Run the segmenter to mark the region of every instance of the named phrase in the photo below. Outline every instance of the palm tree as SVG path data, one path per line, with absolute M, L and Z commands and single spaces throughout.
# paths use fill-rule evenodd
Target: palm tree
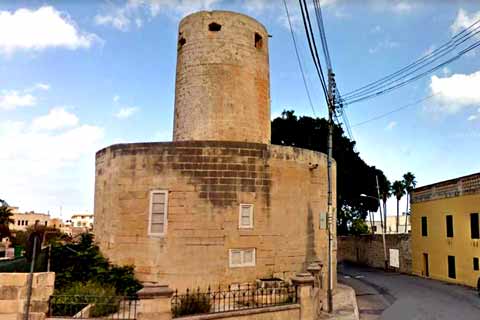
M 399 233 L 399 204 L 400 200 L 405 194 L 405 188 L 404 181 L 400 181 L 396 180 L 392 185 L 392 189 L 393 195 L 395 195 L 397 202 L 397 208 L 396 227 L 396 232 Z
M 9 235 L 9 223 L 13 223 L 13 219 L 10 218 L 14 215 L 13 214 L 7 202 L 1 199 L 0 200 L 0 240 L 4 237 Z
M 403 175 L 403 179 L 406 191 L 407 199 L 406 211 L 405 228 L 405 234 L 407 231 L 407 225 L 408 217 L 410 214 L 409 210 L 410 196 L 411 191 L 414 189 L 417 183 L 414 174 L 410 172 L 407 172 L 407 173 Z
M 387 208 L 386 204 L 388 199 L 391 195 L 391 183 L 384 175 L 381 179 L 380 184 L 380 195 L 381 199 L 383 202 L 383 231 L 385 234 L 387 229 L 386 224 L 387 212 Z

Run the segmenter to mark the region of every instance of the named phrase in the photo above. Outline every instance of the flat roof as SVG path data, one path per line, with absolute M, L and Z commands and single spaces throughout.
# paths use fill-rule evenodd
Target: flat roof
M 419 187 L 416 188 L 412 191 L 423 191 L 429 189 L 433 187 L 441 186 L 458 183 L 460 181 L 469 178 L 479 177 L 480 179 L 480 172 L 472 174 L 446 180 Z

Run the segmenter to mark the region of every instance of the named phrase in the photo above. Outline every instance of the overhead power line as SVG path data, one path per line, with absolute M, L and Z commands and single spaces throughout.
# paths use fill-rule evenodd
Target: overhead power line
M 327 88 L 324 76 L 323 71 L 318 54 L 318 50 L 317 49 L 313 31 L 312 30 L 311 24 L 310 20 L 307 6 L 304 0 L 299 0 L 302 17 L 303 22 L 311 55 L 319 78 L 327 105 L 330 106 L 330 102 L 328 97 Z
M 430 99 L 437 95 L 438 94 L 434 94 L 427 96 L 413 102 L 394 109 L 390 111 L 386 112 L 364 121 L 352 125 L 352 127 L 356 127 L 364 125 L 373 121 L 375 121 L 383 118 L 389 116 L 389 115 L 414 106 L 420 104 L 420 103 Z
M 296 55 L 299 67 L 302 77 L 305 89 L 312 112 L 314 116 L 315 117 L 316 117 L 316 113 L 314 107 L 308 87 L 305 74 L 301 60 L 298 49 L 296 40 L 293 29 L 289 12 L 286 0 L 283 0 L 284 5 L 290 30 L 291 35 Z
M 480 27 L 480 25 L 476 26 L 480 23 L 480 19 L 467 28 L 461 32 L 452 37 L 447 43 L 445 43 L 438 48 L 420 58 L 406 66 L 395 72 L 371 83 L 361 87 L 346 94 L 345 97 L 350 97 L 358 93 L 363 92 L 371 88 L 377 87 L 384 82 L 396 77 L 396 76 L 400 75 L 422 63 L 431 61 L 431 59 L 442 53 L 449 53 L 459 45 L 472 37 L 478 33 L 477 31 Z
M 389 76 L 381 78 L 387 80 L 382 82 L 378 80 L 369 85 L 353 91 L 343 97 L 343 103 L 347 104 L 351 104 L 382 95 L 396 89 L 404 86 L 425 76 L 457 60 L 464 55 L 478 47 L 480 45 L 480 41 L 476 41 L 471 45 L 456 54 L 448 59 L 418 74 L 415 73 L 420 71 L 450 53 L 456 48 L 478 34 L 480 34 L 480 19 L 468 28 L 464 30 L 452 38 L 454 42 L 445 44 L 436 50 L 404 68 Z
M 440 64 L 404 81 L 389 87 L 385 89 L 356 99 L 344 101 L 345 104 L 351 104 L 355 103 L 376 97 L 382 95 L 391 91 L 402 87 L 427 75 L 440 69 L 457 60 L 467 53 L 475 49 L 480 46 L 480 41 L 474 42 L 474 44 L 463 50 L 453 57 L 447 60 Z

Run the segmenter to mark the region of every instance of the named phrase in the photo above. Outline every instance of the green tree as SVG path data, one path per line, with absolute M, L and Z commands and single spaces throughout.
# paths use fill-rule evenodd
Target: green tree
M 334 125 L 333 136 L 333 157 L 336 163 L 337 191 L 337 231 L 339 235 L 350 233 L 352 222 L 357 219 L 365 220 L 369 211 L 377 211 L 378 203 L 375 199 L 360 197 L 361 194 L 376 197 L 377 193 L 375 176 L 378 174 L 384 176 L 382 171 L 366 164 L 355 149 L 355 143 L 346 137 L 340 125 Z M 328 120 L 321 118 L 313 118 L 304 116 L 298 117 L 291 111 L 283 111 L 281 117 L 275 118 L 272 122 L 272 135 L 271 140 L 273 144 L 303 148 L 325 153 L 327 152 Z
M 10 235 L 9 224 L 14 222 L 11 218 L 13 215 L 12 211 L 7 202 L 1 199 L 0 200 L 0 240 L 5 237 L 11 236 Z
M 101 253 L 98 246 L 94 244 L 93 235 L 89 233 L 81 234 L 80 242 L 65 245 L 58 243 L 53 245 L 52 249 L 51 270 L 56 273 L 55 288 L 62 290 L 77 282 L 83 283 L 94 282 L 99 284 L 110 285 L 116 288 L 117 294 L 130 296 L 134 295 L 141 287 L 140 283 L 135 279 L 133 266 L 120 266 L 112 265 Z
M 404 181 L 400 181 L 396 180 L 392 185 L 392 190 L 393 194 L 396 198 L 397 202 L 397 207 L 396 226 L 396 231 L 398 234 L 399 230 L 399 203 L 401 199 L 405 193 L 405 188 Z
M 379 174 L 378 178 L 379 182 L 379 186 L 380 198 L 382 200 L 383 204 L 383 218 L 381 214 L 381 222 L 384 234 L 385 233 L 387 232 L 386 222 L 387 212 L 387 205 L 386 205 L 388 200 L 392 194 L 392 188 L 391 183 L 387 178 L 385 175 L 381 175 Z
M 407 231 L 407 225 L 408 217 L 410 214 L 409 206 L 410 202 L 410 195 L 417 183 L 416 178 L 414 174 L 410 172 L 407 172 L 407 173 L 403 175 L 403 179 L 405 187 L 407 197 L 406 214 L 405 225 L 404 223 L 405 230 L 405 234 Z

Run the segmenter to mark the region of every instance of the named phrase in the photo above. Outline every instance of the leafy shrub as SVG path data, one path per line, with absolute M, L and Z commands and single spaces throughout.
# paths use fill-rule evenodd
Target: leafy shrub
M 61 290 L 57 290 L 56 289 L 51 301 L 51 315 L 56 316 L 73 316 L 91 304 L 92 305 L 88 315 L 86 313 L 81 315 L 85 317 L 99 317 L 108 315 L 118 311 L 120 300 L 121 298 L 115 296 L 116 291 L 114 287 L 93 282 L 82 283 L 80 282 L 74 282 L 69 287 Z
M 211 308 L 211 304 L 210 297 L 205 294 L 193 294 L 191 295 L 184 295 L 179 297 L 177 301 L 172 310 L 174 317 L 197 314 L 206 313 L 210 312 Z
M 52 248 L 51 270 L 56 272 L 55 287 L 61 290 L 65 288 L 70 287 L 72 283 L 77 282 L 85 283 L 90 282 L 95 282 L 102 285 L 113 286 L 117 295 L 135 296 L 137 291 L 141 289 L 142 285 L 134 276 L 134 270 L 133 266 L 117 266 L 110 263 L 101 253 L 98 246 L 94 244 L 92 234 L 86 233 L 81 235 L 80 242 L 66 245 L 54 244 Z

